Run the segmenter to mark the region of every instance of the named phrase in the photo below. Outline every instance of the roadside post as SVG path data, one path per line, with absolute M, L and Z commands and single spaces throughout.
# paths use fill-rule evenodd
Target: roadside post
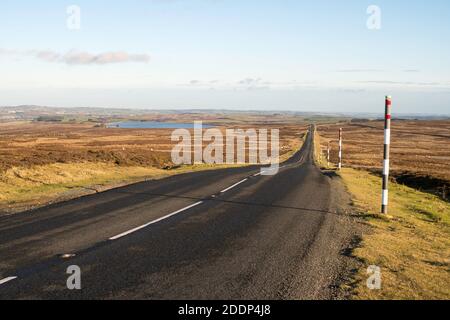
M 388 213 L 388 184 L 390 164 L 390 147 L 391 125 L 391 109 L 392 101 L 391 96 L 386 96 L 385 103 L 385 118 L 384 141 L 384 158 L 383 165 L 382 188 L 382 207 L 381 211 L 383 215 Z
M 338 169 L 341 170 L 342 168 L 342 133 L 343 129 L 341 127 L 339 130 L 339 156 Z
M 327 168 L 329 168 L 330 158 L 330 142 L 328 142 L 327 149 Z

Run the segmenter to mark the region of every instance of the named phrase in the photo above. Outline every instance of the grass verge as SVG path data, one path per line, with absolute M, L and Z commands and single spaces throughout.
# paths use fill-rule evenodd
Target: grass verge
M 97 163 L 84 162 L 80 163 L 57 163 L 26 168 L 16 167 L 8 170 L 0 175 L 0 212 L 12 213 L 34 208 L 54 202 L 72 199 L 77 197 L 102 191 L 112 188 L 150 179 L 155 180 L 174 175 L 190 172 L 205 170 L 212 170 L 233 167 L 229 165 L 197 165 L 183 166 L 176 169 L 166 170 L 150 167 L 142 167 L 138 166 L 124 167 L 111 163 L 95 162 Z
M 395 183 L 390 183 L 390 219 L 382 217 L 378 213 L 380 209 L 381 178 L 361 170 L 343 169 L 340 174 L 348 190 L 351 194 L 356 208 L 360 211 L 360 215 L 371 227 L 370 233 L 364 235 L 360 244 L 353 252 L 354 256 L 361 261 L 364 266 L 374 265 L 381 267 L 382 285 L 381 290 L 369 290 L 366 285 L 367 276 L 365 267 L 355 274 L 354 282 L 349 285 L 355 299 L 450 299 L 450 293 L 450 204 L 433 195 Z

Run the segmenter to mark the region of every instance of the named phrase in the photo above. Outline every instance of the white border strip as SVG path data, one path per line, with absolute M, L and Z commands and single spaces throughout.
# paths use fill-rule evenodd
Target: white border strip
M 384 144 L 389 145 L 390 145 L 391 135 L 391 129 L 385 129 L 385 135 Z
M 110 238 L 108 239 L 111 240 L 116 240 L 123 237 L 140 230 L 158 222 L 159 222 L 173 216 L 177 214 L 185 211 L 199 205 L 203 203 L 203 201 L 198 202 L 186 207 L 174 212 L 143 225 L 130 230 Z
M 390 159 L 385 159 L 383 162 L 383 175 L 389 175 L 390 163 Z
M 11 276 L 13 277 L 8 277 L 0 280 L 0 285 L 2 285 L 10 281 L 17 279 L 17 276 Z
M 389 191 L 387 190 L 382 190 L 382 205 L 383 205 L 387 206 L 388 204 L 388 199 Z
M 248 178 L 245 179 L 225 189 L 220 192 L 223 193 L 224 193 L 232 189 L 245 182 L 248 181 Z

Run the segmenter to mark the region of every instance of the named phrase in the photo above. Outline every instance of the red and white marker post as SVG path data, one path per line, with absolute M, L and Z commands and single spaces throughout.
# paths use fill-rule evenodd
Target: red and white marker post
M 388 186 L 390 163 L 390 148 L 391 126 L 391 109 L 392 101 L 391 96 L 386 96 L 385 105 L 385 121 L 384 138 L 385 136 L 384 145 L 384 153 L 383 170 L 382 193 L 382 207 L 381 211 L 383 215 L 388 213 Z

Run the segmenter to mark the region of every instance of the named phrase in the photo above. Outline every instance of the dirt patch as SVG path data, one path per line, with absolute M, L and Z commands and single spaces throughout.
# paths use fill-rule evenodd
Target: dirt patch
M 417 189 L 417 190 L 435 194 L 439 196 L 444 200 L 449 201 L 450 197 L 449 190 L 450 192 L 450 185 L 449 181 L 441 179 L 436 178 L 428 175 L 424 176 L 413 174 L 406 172 L 399 172 L 394 174 L 394 182 L 411 187 Z

